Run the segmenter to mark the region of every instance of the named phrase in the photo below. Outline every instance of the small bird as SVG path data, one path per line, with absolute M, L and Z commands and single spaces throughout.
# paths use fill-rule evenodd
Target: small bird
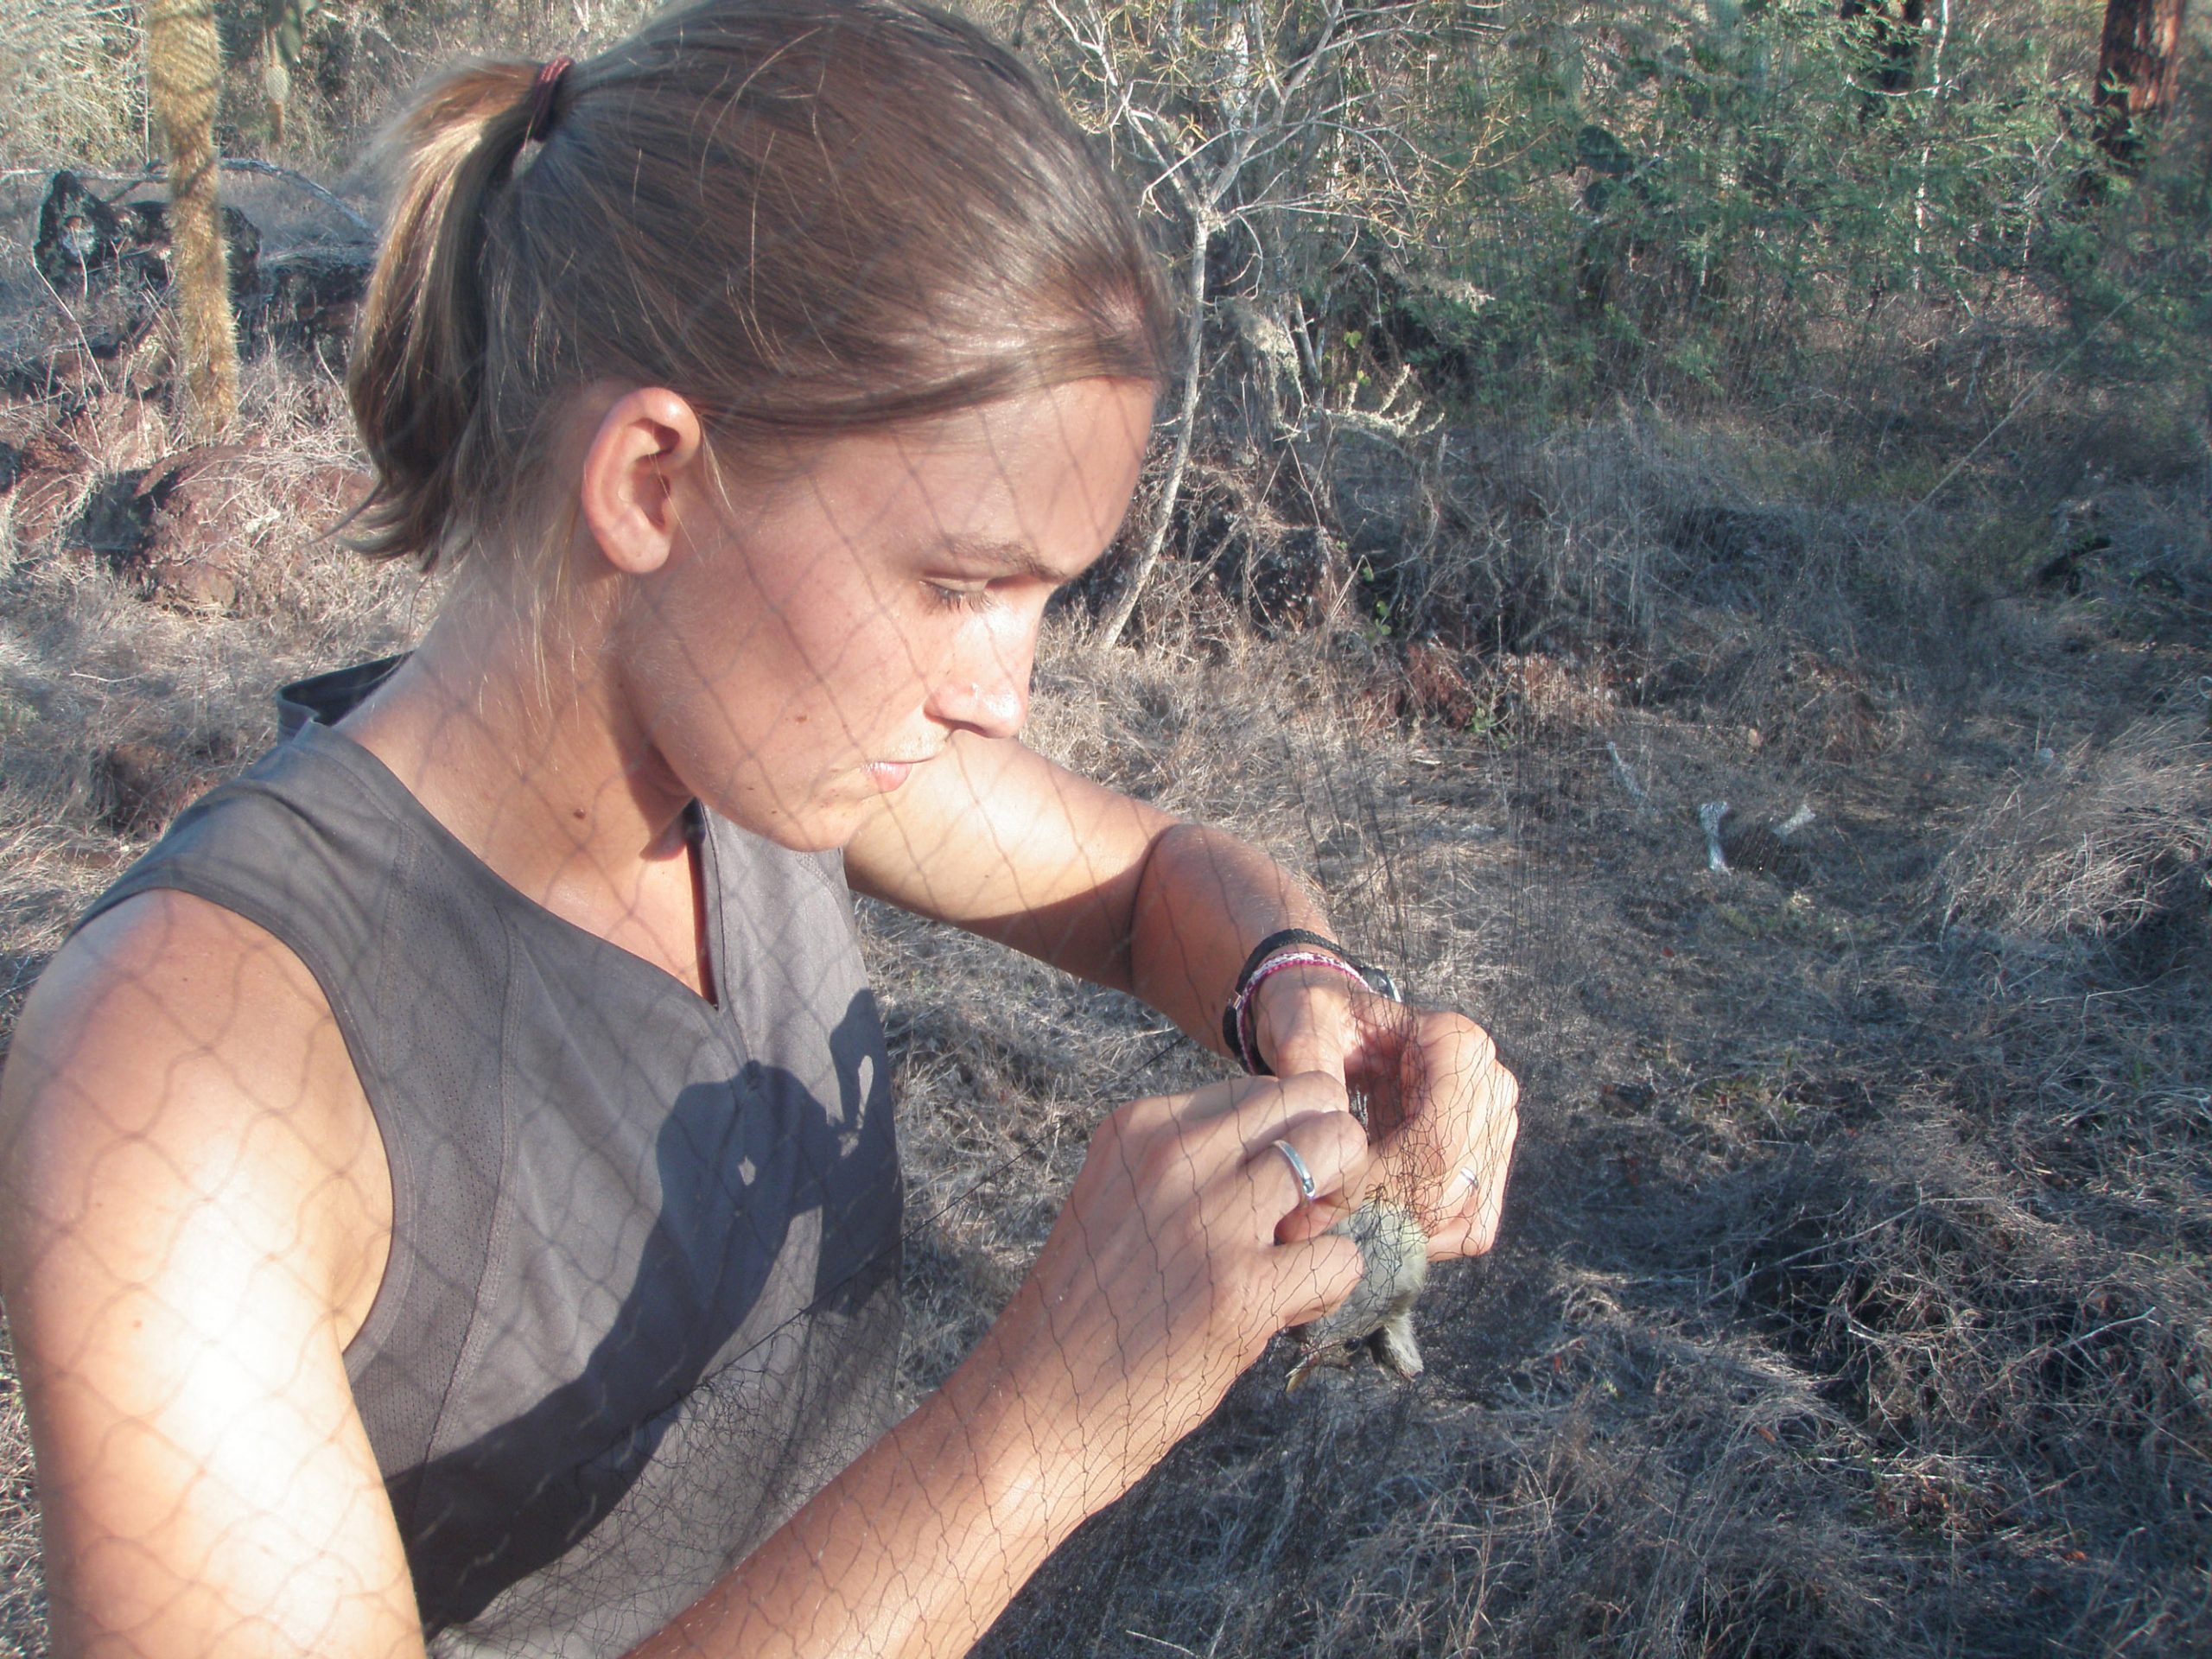
M 1292 1332 L 1302 1350 L 1286 1382 L 1286 1393 L 1297 1390 L 1318 1365 L 1347 1365 L 1358 1347 L 1367 1345 L 1378 1363 L 1398 1376 L 1408 1380 L 1421 1374 L 1424 1364 L 1413 1332 L 1412 1310 L 1427 1281 L 1428 1236 L 1420 1222 L 1405 1205 L 1389 1198 L 1371 1198 L 1328 1230 L 1355 1241 L 1364 1263 L 1363 1279 L 1344 1302 L 1327 1315 Z

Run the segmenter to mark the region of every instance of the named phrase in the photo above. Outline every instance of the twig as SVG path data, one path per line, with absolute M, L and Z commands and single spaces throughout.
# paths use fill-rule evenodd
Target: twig
M 1640 811 L 1649 812 L 1653 810 L 1649 796 L 1641 785 L 1612 739 L 1605 741 L 1605 747 L 1619 780 Z
M 2158 1309 L 2153 1306 L 2137 1315 L 2112 1321 L 2074 1338 L 2061 1344 L 2052 1351 L 2054 1356 L 2080 1349 L 2088 1343 L 2115 1330 L 2155 1319 Z
M 291 169 L 254 158 L 226 157 L 220 162 L 222 168 L 276 178 L 305 190 L 340 214 L 365 236 L 373 238 L 376 231 L 371 222 L 351 208 L 334 193 L 311 179 Z
M 1914 1204 L 1848 1235 L 1826 1240 L 1790 1255 L 1751 1268 L 1719 1292 L 1704 1298 L 1706 1306 L 1738 1295 L 1758 1274 L 1772 1272 L 1846 1245 L 1860 1242 L 1929 1208 L 1949 1203 L 1969 1204 L 1980 1201 L 1971 1198 L 1935 1198 L 1917 1195 Z
M 1179 1643 L 1130 1628 L 1125 1630 L 1125 1635 L 1138 1640 L 1154 1643 L 1176 1653 L 1189 1656 L 1191 1659 L 1198 1659 L 1193 1650 Z
M 1719 834 L 1719 826 L 1731 808 L 1728 802 L 1721 800 L 1705 803 L 1699 809 L 1700 822 L 1707 838 L 1709 869 L 1717 874 L 1729 873 L 1729 868 Z
M 223 157 L 219 164 L 223 169 L 275 178 L 305 190 L 334 211 L 365 237 L 374 238 L 375 226 L 329 189 L 297 171 L 252 157 Z M 122 181 L 124 191 L 162 180 L 166 170 L 156 168 L 129 175 L 101 169 L 64 169 L 45 167 L 0 168 L 0 180 L 49 175 L 60 170 L 73 170 L 81 177 Z
M 1920 498 L 1891 529 L 1891 538 L 1902 534 L 1905 527 L 2006 428 L 2041 389 L 2086 348 L 2091 340 L 2147 290 L 2148 277 L 2090 327 L 2058 361 L 2050 366 L 2018 396 L 2002 417 Z

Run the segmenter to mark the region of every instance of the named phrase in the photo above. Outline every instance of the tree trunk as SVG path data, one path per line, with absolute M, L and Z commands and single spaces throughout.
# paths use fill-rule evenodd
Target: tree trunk
M 1103 652 L 1116 645 L 1135 611 L 1144 588 L 1161 556 L 1192 448 L 1205 373 L 1203 352 L 1206 268 L 1215 221 L 1203 207 L 1198 212 L 1190 257 L 1184 356 L 1184 385 L 1178 432 L 1154 518 L 1143 548 L 1110 613 L 1101 623 L 1095 639 L 1096 648 Z
M 146 16 L 149 101 L 168 150 L 171 190 L 170 217 L 174 289 L 180 323 L 182 392 L 190 423 L 203 438 L 215 437 L 237 413 L 238 367 L 220 211 L 213 125 L 221 86 L 221 60 L 214 0 L 149 0 Z
M 1867 99 L 1860 111 L 1862 120 L 1884 113 L 1890 100 L 1907 96 L 1917 87 L 1928 0 L 1896 0 L 1894 11 L 1891 0 L 1841 0 L 1838 10 L 1859 52 L 1853 78 Z
M 2094 98 L 2098 143 L 2121 166 L 2133 169 L 2144 162 L 2157 122 L 2175 99 L 2186 0 L 2107 0 Z

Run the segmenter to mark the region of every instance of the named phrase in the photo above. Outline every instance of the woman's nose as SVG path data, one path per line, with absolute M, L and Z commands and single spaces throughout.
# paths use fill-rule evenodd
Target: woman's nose
M 1017 644 L 1002 637 L 988 638 L 957 656 L 931 695 L 927 712 L 944 723 L 972 728 L 986 737 L 1011 738 L 1026 724 L 1034 645 L 1033 634 Z

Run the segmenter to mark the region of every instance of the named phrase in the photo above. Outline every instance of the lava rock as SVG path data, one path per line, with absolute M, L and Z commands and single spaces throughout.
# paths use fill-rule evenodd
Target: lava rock
M 133 277 L 150 289 L 166 289 L 170 277 L 168 203 L 156 199 L 139 199 L 112 205 L 92 192 L 78 175 L 65 169 L 54 175 L 41 207 L 32 251 L 35 266 L 65 297 Z M 259 232 L 247 215 L 227 205 L 221 210 L 229 263 L 229 279 L 234 302 L 249 298 L 258 291 Z
M 54 437 L 93 467 L 118 471 L 143 470 L 157 461 L 171 449 L 168 423 L 159 407 L 149 400 L 120 392 L 101 391 L 74 401 L 51 423 Z
M 12 449 L 16 476 L 13 487 L 8 492 L 9 518 L 17 545 L 27 547 L 49 540 L 76 517 L 84 501 L 94 468 L 93 458 L 67 429 L 67 417 L 82 408 L 80 403 L 65 400 L 54 417 L 35 425 Z
M 181 811 L 219 779 L 225 767 L 236 758 L 236 745 L 220 738 L 204 740 L 179 751 L 147 741 L 125 741 L 106 748 L 94 758 L 92 779 L 99 819 L 105 827 L 123 836 L 149 838 L 159 836 Z
M 334 369 L 341 365 L 374 265 L 372 248 L 303 249 L 270 258 L 262 265 L 263 295 L 254 319 L 254 328 L 274 346 L 313 354 Z
M 55 289 L 65 293 L 86 287 L 96 276 L 114 267 L 126 236 L 122 215 L 91 191 L 75 173 L 65 169 L 54 175 L 41 206 L 32 248 L 35 268 Z
M 171 244 L 168 202 L 157 200 L 137 200 L 121 204 L 132 245 L 124 256 L 126 265 L 134 259 L 139 262 L 137 267 L 155 286 L 166 289 L 169 280 L 168 257 Z M 245 306 L 258 299 L 261 285 L 259 264 L 262 238 L 258 229 L 243 212 L 226 204 L 221 210 L 226 251 L 227 278 L 234 305 Z
M 105 559 L 120 569 L 143 563 L 150 545 L 154 503 L 143 486 L 146 469 L 142 468 L 106 474 L 93 481 L 73 529 L 73 540 L 77 546 Z

